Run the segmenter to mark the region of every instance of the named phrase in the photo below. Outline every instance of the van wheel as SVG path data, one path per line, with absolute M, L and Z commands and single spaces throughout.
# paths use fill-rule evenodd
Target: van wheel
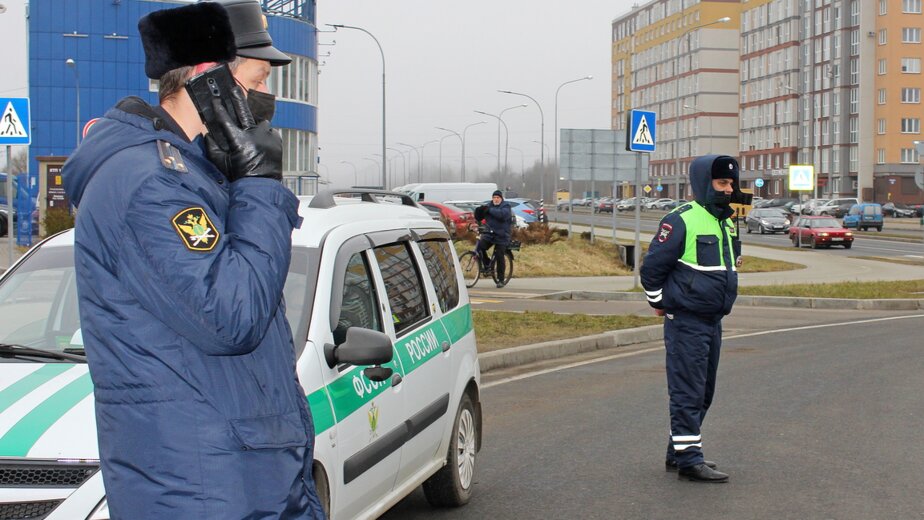
M 454 423 L 445 466 L 423 483 L 423 491 L 428 502 L 434 507 L 457 507 L 466 504 L 471 498 L 473 479 L 476 463 L 476 443 L 481 426 L 476 420 L 473 406 L 469 394 L 463 394 Z
M 882 230 L 882 226 L 878 226 L 877 229 L 878 232 L 881 232 Z
M 330 488 L 328 479 L 326 473 L 319 463 L 315 462 L 312 472 L 313 478 L 317 492 L 318 497 L 326 517 L 330 518 Z

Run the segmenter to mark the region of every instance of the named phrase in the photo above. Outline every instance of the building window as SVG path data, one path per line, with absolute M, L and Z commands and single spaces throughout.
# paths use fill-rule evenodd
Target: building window
M 886 15 L 887 13 L 887 8 L 888 0 L 879 0 L 879 15 Z
M 849 171 L 854 172 L 858 171 L 859 167 L 859 150 L 857 146 L 852 146 L 854 147 L 850 147 L 849 156 L 849 160 L 850 162 L 849 167 Z
M 849 112 L 852 114 L 858 113 L 858 109 L 859 89 L 855 88 L 850 90 L 850 108 Z
M 851 117 L 849 120 L 849 143 L 858 143 L 858 136 L 859 122 L 857 117 Z
M 920 134 L 920 118 L 901 118 L 901 132 L 908 134 Z
M 859 0 L 852 0 L 850 3 L 850 26 L 858 26 L 859 24 L 860 9 L 859 8 Z
M 877 149 L 877 164 L 885 164 L 886 158 L 886 153 L 885 149 L 879 148 L 881 149 Z
M 921 88 L 902 88 L 901 99 L 901 103 L 920 103 L 920 98 Z
M 885 29 L 880 29 L 878 32 L 878 44 L 881 45 L 885 45 L 887 42 L 887 30 Z
M 849 63 L 850 69 L 850 85 L 857 85 L 859 82 L 859 63 L 858 58 L 851 58 Z
M 878 74 L 881 75 L 885 75 L 887 72 L 887 60 L 885 59 L 879 59 L 878 62 Z
M 921 43 L 921 28 L 911 27 L 913 28 L 906 28 L 908 27 L 902 29 L 902 43 Z
M 859 34 L 859 30 L 854 29 L 850 31 L 850 56 L 859 56 L 859 43 L 860 39 Z
M 917 164 L 919 161 L 917 152 L 915 148 L 901 148 L 901 163 L 906 164 Z
M 887 124 L 886 123 L 886 119 L 878 119 L 878 134 L 883 135 L 886 133 Z
M 903 13 L 920 14 L 922 11 L 922 4 L 921 0 L 903 0 L 902 3 L 903 9 Z
M 886 103 L 886 89 L 879 89 L 878 92 L 878 104 L 882 105 Z
M 902 58 L 902 62 L 901 69 L 902 73 L 909 73 L 919 74 L 921 71 L 921 58 Z

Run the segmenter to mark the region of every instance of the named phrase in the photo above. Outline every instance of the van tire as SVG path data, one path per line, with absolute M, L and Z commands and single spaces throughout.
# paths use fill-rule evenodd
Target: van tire
M 329 480 L 325 471 L 319 463 L 315 462 L 313 465 L 312 474 L 318 497 L 326 517 L 329 518 L 331 510 L 330 505 L 330 489 Z
M 460 402 L 451 433 L 451 437 L 445 465 L 423 483 L 423 491 L 428 502 L 435 507 L 458 507 L 467 503 L 471 498 L 476 466 L 477 443 L 481 426 L 478 421 L 471 399 L 468 394 L 464 393 Z
M 882 230 L 882 226 L 878 226 L 877 229 L 878 232 L 881 232 Z

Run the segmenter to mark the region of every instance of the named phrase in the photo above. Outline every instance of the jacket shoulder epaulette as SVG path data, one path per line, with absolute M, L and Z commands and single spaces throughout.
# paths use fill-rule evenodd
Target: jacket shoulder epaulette
M 163 140 L 158 140 L 156 141 L 159 157 L 162 164 L 165 168 L 182 173 L 188 173 L 188 169 L 180 152 L 177 148 L 168 142 Z

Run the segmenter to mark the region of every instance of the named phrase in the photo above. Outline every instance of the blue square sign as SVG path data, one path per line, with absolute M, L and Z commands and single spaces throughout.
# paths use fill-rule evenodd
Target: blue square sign
M 31 145 L 29 98 L 0 98 L 0 133 L 0 145 Z
M 656 136 L 657 116 L 655 112 L 638 110 L 630 110 L 628 113 L 628 123 L 627 127 L 628 131 L 626 142 L 626 150 L 636 152 L 654 152 L 656 147 Z

